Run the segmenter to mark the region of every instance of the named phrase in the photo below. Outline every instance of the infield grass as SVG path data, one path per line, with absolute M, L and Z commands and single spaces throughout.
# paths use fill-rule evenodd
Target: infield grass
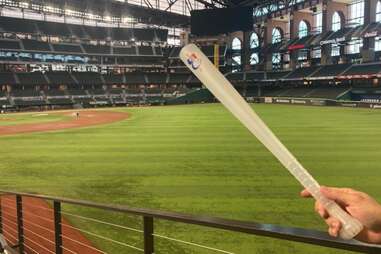
M 173 211 L 250 221 L 325 230 L 325 225 L 313 211 L 313 201 L 301 199 L 298 194 L 301 188 L 297 182 L 250 133 L 219 104 L 115 109 L 130 113 L 130 117 L 124 121 L 107 125 L 51 132 L 0 137 L 0 183 L 2 189 L 33 192 L 106 203 Z M 381 111 L 364 109 L 270 105 L 254 105 L 256 110 L 277 135 L 316 178 L 322 185 L 347 186 L 367 192 L 381 201 Z M 155 221 L 155 233 L 209 246 L 238 254 L 275 253 L 343 253 L 347 252 L 306 245 L 175 223 Z M 138 233 L 120 230 L 67 217 L 77 226 L 86 230 L 142 247 L 142 240 Z M 142 227 L 136 217 L 106 213 L 93 209 L 86 209 L 65 205 L 64 211 L 102 219 L 137 228 Z M 219 253 L 156 238 L 156 253 L 170 254 L 175 253 Z M 98 247 L 109 253 L 141 253 L 127 248 L 121 248 L 91 236 Z

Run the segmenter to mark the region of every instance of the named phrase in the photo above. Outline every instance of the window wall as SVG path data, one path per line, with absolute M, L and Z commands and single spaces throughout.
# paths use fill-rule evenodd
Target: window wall
M 273 28 L 272 33 L 272 42 L 273 44 L 278 43 L 282 41 L 282 33 L 280 29 L 278 28 Z
M 303 20 L 301 21 L 300 21 L 298 29 L 298 37 L 301 38 L 305 37 L 307 36 L 309 31 L 307 23 Z
M 335 32 L 336 31 L 340 30 L 342 25 L 341 22 L 341 18 L 338 12 L 335 12 L 332 17 L 332 25 L 331 30 Z
M 353 1 L 351 5 L 350 3 L 348 10 L 349 12 L 348 14 L 349 20 L 348 20 L 350 24 L 351 24 L 354 26 L 363 25 L 364 23 L 364 1 Z
M 348 9 L 349 11 L 348 18 L 349 16 L 349 24 L 353 27 L 359 26 L 364 24 L 364 8 L 365 8 L 363 0 L 359 1 L 357 0 L 350 4 Z M 360 50 L 363 45 L 362 39 L 354 39 L 349 42 L 344 51 L 348 54 L 356 54 L 360 53 Z
M 315 27 L 312 29 L 314 34 L 317 34 L 322 33 L 322 20 L 323 16 L 321 11 L 320 13 L 318 13 L 314 14 L 314 21 Z
M 381 1 L 378 1 L 376 9 L 376 22 L 381 22 Z M 375 39 L 375 51 L 381 51 L 381 37 L 379 36 L 378 35 Z
M 273 69 L 280 69 L 281 61 L 281 54 L 279 53 L 273 53 L 272 58 Z
M 250 49 L 253 50 L 259 47 L 260 46 L 259 42 L 259 38 L 258 36 L 255 32 L 251 34 L 250 39 Z M 253 65 L 258 64 L 259 62 L 259 58 L 258 53 L 254 52 L 252 52 L 250 56 L 250 64 Z
M 363 43 L 362 39 L 357 39 L 355 40 L 351 40 L 346 47 L 346 53 L 349 54 L 355 54 L 360 53 L 360 50 L 363 45 Z
M 241 57 L 242 43 L 240 39 L 236 37 L 232 40 L 232 72 L 236 72 L 240 70 L 241 62 Z

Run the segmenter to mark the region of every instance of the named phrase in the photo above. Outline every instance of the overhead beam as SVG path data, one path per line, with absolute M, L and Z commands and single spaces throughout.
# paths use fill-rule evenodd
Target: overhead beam
M 210 3 L 204 0 L 194 0 L 202 4 L 204 4 L 205 7 L 214 8 L 219 8 L 213 3 L 215 2 L 220 4 L 224 6 L 228 6 L 226 4 L 216 0 L 212 0 L 212 3 Z

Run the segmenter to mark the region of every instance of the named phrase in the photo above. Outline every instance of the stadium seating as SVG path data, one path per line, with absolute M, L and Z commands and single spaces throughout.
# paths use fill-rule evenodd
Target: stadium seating
M 55 22 L 51 22 L 7 17 L 0 17 L 0 31 L 30 34 L 40 34 L 52 36 L 69 37 L 74 36 L 82 39 L 105 40 L 131 41 L 133 37 L 137 41 L 160 41 L 165 42 L 167 41 L 168 31 L 164 29 L 136 28 L 128 28 L 116 27 L 112 28 L 99 26 L 92 26 L 69 24 Z
M 270 72 L 267 72 L 266 75 L 266 79 L 269 80 L 276 80 L 281 79 L 286 77 L 291 73 L 288 71 L 274 71 Z
M 43 51 L 51 51 L 49 44 L 49 43 L 41 41 L 33 40 L 24 39 L 23 41 L 22 39 L 22 43 L 23 45 L 25 50 Z
M 50 90 L 45 90 L 44 92 L 47 97 L 62 97 L 67 96 L 67 95 L 66 91 L 54 89 Z
M 145 78 L 144 73 L 136 72 L 132 72 L 128 73 L 125 73 L 126 83 L 127 84 L 142 84 L 146 83 L 146 82 Z
M 107 75 L 103 75 L 103 80 L 104 78 L 105 82 L 107 85 L 120 84 L 124 83 L 124 76 L 120 74 L 111 74 Z
M 262 96 L 283 97 L 307 98 L 318 98 L 331 99 L 335 99 L 341 94 L 349 89 L 344 87 L 339 88 L 331 87 L 310 87 L 286 88 L 288 87 L 280 88 L 274 88 L 268 87 L 262 89 Z
M 175 104 L 187 104 L 194 103 L 213 102 L 214 98 L 212 94 L 206 89 L 196 89 L 198 90 L 193 90 L 186 94 L 166 101 L 166 104 L 170 105 Z
M 72 96 L 85 96 L 83 97 L 89 96 L 86 92 L 85 90 L 77 89 L 70 89 L 66 91 L 68 92 L 67 93 Z
M 263 96 L 267 96 L 276 97 L 283 96 L 281 95 L 289 89 L 287 88 L 271 87 L 266 87 L 262 89 L 261 94 Z
M 213 57 L 214 55 L 214 46 L 212 45 L 210 46 L 202 46 L 201 49 L 205 55 L 209 57 Z M 170 49 L 169 50 L 169 57 L 172 58 L 178 58 L 180 53 L 181 47 L 174 47 Z M 219 49 L 219 55 L 223 57 L 224 55 L 225 57 L 226 50 L 226 46 L 220 46 Z
M 71 99 L 67 98 L 48 98 L 48 100 L 47 104 L 54 105 L 72 105 L 73 103 L 73 101 Z
M 214 46 L 203 46 L 202 45 L 201 50 L 205 55 L 209 57 L 210 56 L 214 56 Z
M 328 65 L 324 66 L 311 76 L 314 77 L 328 77 L 337 76 L 344 72 L 346 70 L 352 65 L 350 64 L 340 64 L 336 65 Z
M 73 72 L 72 74 L 78 82 L 79 84 L 86 85 L 102 85 L 103 83 L 102 79 L 100 74 L 95 72 Z
M 160 40 L 158 41 L 166 42 L 167 40 L 168 34 L 168 30 L 164 29 L 155 29 L 156 39 Z
M 195 75 L 191 74 L 189 81 L 189 83 L 198 84 L 200 84 L 201 83 L 197 77 Z
M 163 49 L 160 47 L 154 47 L 155 53 L 155 55 L 163 55 Z
M 34 97 L 30 99 L 14 99 L 13 101 L 15 105 L 15 106 L 20 107 L 26 107 L 41 106 L 46 105 L 46 103 L 43 99 L 35 97 Z
M 230 73 L 226 75 L 226 77 L 228 80 L 235 81 L 243 81 L 244 79 L 244 73 L 242 72 L 237 72 L 233 73 Z
M 41 95 L 40 91 L 39 91 L 32 89 L 27 89 L 25 90 L 12 90 L 10 93 L 11 96 L 14 97 L 36 97 L 37 100 Z
M 109 94 L 112 95 L 122 95 L 124 93 L 124 89 L 120 88 L 112 88 L 108 90 Z
M 132 47 L 113 47 L 113 52 L 114 54 L 127 55 L 137 55 L 137 50 L 135 46 L 130 46 Z
M 142 46 L 138 47 L 139 56 L 140 55 L 154 55 L 153 52 L 153 48 L 150 46 Z
M 248 81 L 259 80 L 263 80 L 264 78 L 264 72 L 247 72 L 246 75 L 246 80 Z
M 298 98 L 304 97 L 308 97 L 309 95 L 313 90 L 314 89 L 308 88 L 291 88 L 287 89 L 283 89 L 285 90 L 277 95 L 279 96 L 284 97 L 300 97 Z
M 93 39 L 98 40 L 102 40 L 111 39 L 111 29 L 109 28 L 103 27 L 85 26 L 83 27 L 86 33 L 87 34 Z
M 61 36 L 65 37 L 70 36 L 70 32 L 66 24 L 62 23 L 53 22 L 37 21 L 36 20 L 36 25 L 37 25 L 39 30 L 42 34 L 56 36 Z
M 113 40 L 126 41 L 130 41 L 133 37 L 133 31 L 132 29 L 118 28 L 112 28 L 112 36 Z
M 169 78 L 168 83 L 177 84 L 182 84 L 187 83 L 190 77 L 190 73 L 171 73 L 170 75 L 169 73 Z
M 57 85 L 64 84 L 71 85 L 76 83 L 70 74 L 70 73 L 62 71 L 56 71 L 54 72 L 46 72 L 46 76 L 47 76 L 51 84 L 55 84 Z
M 344 73 L 341 75 L 369 75 L 376 74 L 380 72 L 381 72 L 381 64 L 379 63 L 375 63 L 373 64 L 357 65 L 353 65 Z
M 11 72 L 0 72 L 0 84 L 7 85 L 11 85 L 16 84 L 16 80 L 13 73 Z
M 31 72 L 29 73 L 16 73 L 17 76 L 20 82 L 20 84 L 25 85 L 41 85 L 48 84 L 48 83 L 44 76 L 41 72 Z
M 312 67 L 298 68 L 290 73 L 291 74 L 287 75 L 286 79 L 300 79 L 305 78 L 309 76 L 319 69 L 320 68 L 322 67 L 318 66 L 314 66 Z
M 181 47 L 173 47 L 170 51 L 169 57 L 172 58 L 178 58 L 179 56 L 179 52 L 180 54 Z
M 133 30 L 135 40 L 140 41 L 154 41 L 155 35 L 155 34 L 153 29 L 144 29 L 136 28 L 138 29 L 134 29 L 134 32 Z
M 125 91 L 125 93 L 127 96 L 136 95 L 142 96 L 143 95 L 142 93 L 142 89 L 136 88 L 126 88 Z
M 14 40 L 5 40 L 1 39 L 0 42 L 0 49 L 21 49 L 19 42 L 20 41 Z
M 316 88 L 308 94 L 308 97 L 313 98 L 322 98 L 331 99 L 335 99 L 341 94 L 345 92 L 349 88 Z
M 151 95 L 158 95 L 162 93 L 162 90 L 159 88 L 146 88 L 145 91 L 146 94 Z
M 90 105 L 96 102 L 95 101 L 93 98 L 87 97 L 77 97 L 73 99 L 74 101 L 74 103 L 85 105 Z
M 85 33 L 84 26 L 77 25 L 71 24 L 67 24 L 68 28 L 71 32 L 72 36 L 79 38 L 86 39 L 90 39 L 89 35 Z
M 146 73 L 146 76 L 148 80 L 148 83 L 159 83 L 161 84 L 166 83 L 167 78 L 167 74 L 165 73 Z
M 258 87 L 252 86 L 248 86 L 246 90 L 245 96 L 248 97 L 254 97 L 258 96 Z
M 111 48 L 110 46 L 98 45 L 82 44 L 83 47 L 86 53 L 91 54 L 111 54 Z
M 89 94 L 93 96 L 100 96 L 104 97 L 107 96 L 106 91 L 102 89 L 90 89 L 92 90 L 88 90 Z
M 7 97 L 6 98 L 6 93 L 4 92 L 0 92 L 0 109 L 9 108 L 11 107 L 11 103 Z
M 6 31 L 19 33 L 32 34 L 38 33 L 37 28 L 34 22 L 29 20 L 21 19 L 18 18 L 0 17 L 0 26 L 1 30 Z
M 80 45 L 74 44 L 52 44 L 54 51 L 59 52 L 76 53 L 84 53 L 81 48 Z

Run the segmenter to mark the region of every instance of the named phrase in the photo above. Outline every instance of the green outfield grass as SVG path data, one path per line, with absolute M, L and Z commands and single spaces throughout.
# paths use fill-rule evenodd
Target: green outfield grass
M 313 201 L 301 199 L 298 194 L 301 188 L 295 180 L 251 134 L 219 104 L 113 109 L 130 113 L 130 117 L 124 121 L 107 125 L 52 132 L 0 137 L 0 183 L 2 189 L 33 192 L 92 201 L 190 213 L 266 223 L 325 230 L 325 225 L 313 211 Z M 257 111 L 280 138 L 323 185 L 348 186 L 365 191 L 381 200 L 381 111 L 375 110 L 344 108 L 267 105 L 254 105 Z M 156 233 L 202 244 L 232 252 L 245 254 L 262 253 L 346 253 L 341 251 L 277 240 L 174 223 L 157 222 Z M 109 228 L 72 219 L 73 223 L 90 231 L 103 234 L 141 247 L 141 239 L 137 233 L 114 231 Z M 64 206 L 66 211 L 116 222 L 135 227 L 142 226 L 135 218 L 117 214 L 110 215 L 101 211 Z M 157 253 L 169 254 L 176 253 L 216 253 L 164 240 L 157 240 Z M 121 249 L 92 238 L 99 247 L 110 253 L 141 253 L 133 250 Z

